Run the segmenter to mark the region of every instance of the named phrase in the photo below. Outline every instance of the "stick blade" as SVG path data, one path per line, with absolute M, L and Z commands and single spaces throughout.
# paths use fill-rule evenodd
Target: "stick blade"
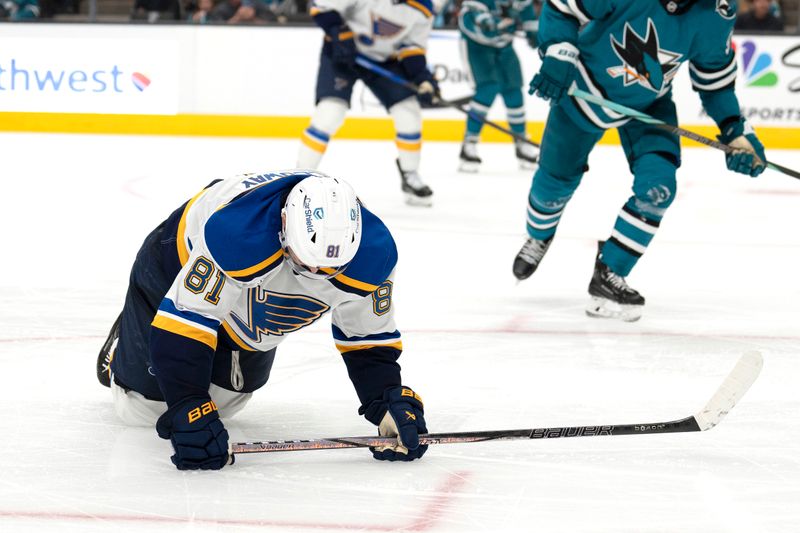
M 695 417 L 701 432 L 717 426 L 743 396 L 758 377 L 763 366 L 763 358 L 760 352 L 753 350 L 743 354 L 732 371 L 725 379 L 719 388 L 701 411 L 696 414 Z

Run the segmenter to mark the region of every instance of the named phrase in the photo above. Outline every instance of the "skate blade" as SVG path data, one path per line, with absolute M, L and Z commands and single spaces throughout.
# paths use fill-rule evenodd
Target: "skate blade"
M 425 197 L 421 197 L 414 195 L 410 193 L 404 193 L 405 197 L 405 201 L 407 205 L 419 207 L 431 207 L 433 204 L 432 196 Z
M 588 316 L 595 318 L 605 318 L 621 320 L 627 322 L 634 322 L 640 319 L 642 315 L 643 306 L 639 305 L 629 305 L 619 304 L 605 298 L 597 297 L 593 296 L 585 311 Z
M 477 173 L 480 168 L 480 163 L 467 161 L 461 161 L 458 168 L 459 172 L 470 173 Z
M 520 170 L 534 170 L 538 169 L 538 162 L 532 162 L 524 160 L 518 159 L 518 165 Z

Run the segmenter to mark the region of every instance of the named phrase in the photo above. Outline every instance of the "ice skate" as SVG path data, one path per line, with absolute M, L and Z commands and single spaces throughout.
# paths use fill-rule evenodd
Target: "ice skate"
M 477 153 L 477 142 L 465 140 L 462 145 L 459 157 L 460 160 L 459 165 L 459 171 L 467 173 L 477 173 L 482 162 Z
M 108 336 L 102 347 L 97 359 L 96 366 L 96 374 L 99 381 L 104 387 L 110 387 L 111 377 L 111 371 L 110 366 L 119 337 L 120 324 L 122 316 L 121 313 L 112 326 Z
M 548 249 L 552 241 L 553 237 L 545 240 L 539 240 L 532 238 L 528 238 L 515 258 L 513 265 L 513 274 L 519 280 L 524 280 L 531 276 L 536 270 L 538 266 Z
M 397 160 L 397 167 L 400 173 L 402 182 L 402 190 L 406 197 L 406 203 L 410 205 L 430 207 L 432 204 L 432 198 L 433 192 L 430 187 L 423 183 L 417 171 L 403 171 Z
M 531 170 L 537 168 L 539 157 L 539 149 L 535 146 L 531 144 L 519 141 L 515 141 L 516 155 L 520 169 L 525 170 Z
M 602 262 L 600 250 L 604 243 L 600 241 L 593 275 L 588 290 L 592 298 L 586 309 L 587 316 L 602 318 L 613 318 L 631 322 L 641 319 L 645 298 L 627 284 L 625 278 L 611 271 L 609 267 Z

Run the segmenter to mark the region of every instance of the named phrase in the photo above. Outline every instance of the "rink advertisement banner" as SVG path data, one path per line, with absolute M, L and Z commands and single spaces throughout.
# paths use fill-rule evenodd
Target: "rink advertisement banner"
M 304 130 L 313 111 L 322 34 L 318 28 L 194 26 L 38 24 L 34 25 L 6 25 L 0 41 L 0 111 L 6 111 L 3 129 L 22 131 L 80 131 L 248 136 L 297 136 Z M 767 131 L 786 148 L 800 145 L 800 37 L 734 36 L 738 65 L 737 91 L 744 115 L 761 131 Z M 459 32 L 449 30 L 432 32 L 426 56 L 440 83 L 444 98 L 459 98 L 473 93 L 472 77 L 464 60 Z M 392 127 L 381 104 L 360 81 L 353 90 L 350 114 L 339 137 L 393 139 Z M 703 111 L 698 96 L 692 89 L 685 65 L 673 84 L 681 124 L 713 137 L 718 131 Z M 522 66 L 527 117 L 531 135 L 539 136 L 550 106 L 545 101 L 527 95 L 527 84 L 541 64 L 538 55 L 522 38 L 513 42 Z M 425 140 L 461 140 L 464 116 L 454 109 L 425 110 Z M 488 118 L 502 122 L 506 117 L 501 98 L 496 99 Z M 484 128 L 488 140 L 500 140 L 506 137 Z M 59 115 L 69 113 L 93 115 L 86 119 Z
M 176 41 L 170 39 L 150 41 L 140 39 L 88 38 L 0 37 L 0 111 L 11 111 L 81 113 L 177 114 L 180 94 L 178 67 L 180 60 Z

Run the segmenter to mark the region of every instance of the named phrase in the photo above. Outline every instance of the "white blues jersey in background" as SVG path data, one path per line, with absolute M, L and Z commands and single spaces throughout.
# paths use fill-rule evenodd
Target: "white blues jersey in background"
M 310 14 L 314 15 L 327 11 L 337 11 L 354 35 L 357 51 L 375 61 L 383 62 L 393 59 L 401 59 L 413 55 L 423 55 L 433 22 L 433 9 L 431 0 L 406 0 L 402 1 L 382 0 L 315 0 Z

